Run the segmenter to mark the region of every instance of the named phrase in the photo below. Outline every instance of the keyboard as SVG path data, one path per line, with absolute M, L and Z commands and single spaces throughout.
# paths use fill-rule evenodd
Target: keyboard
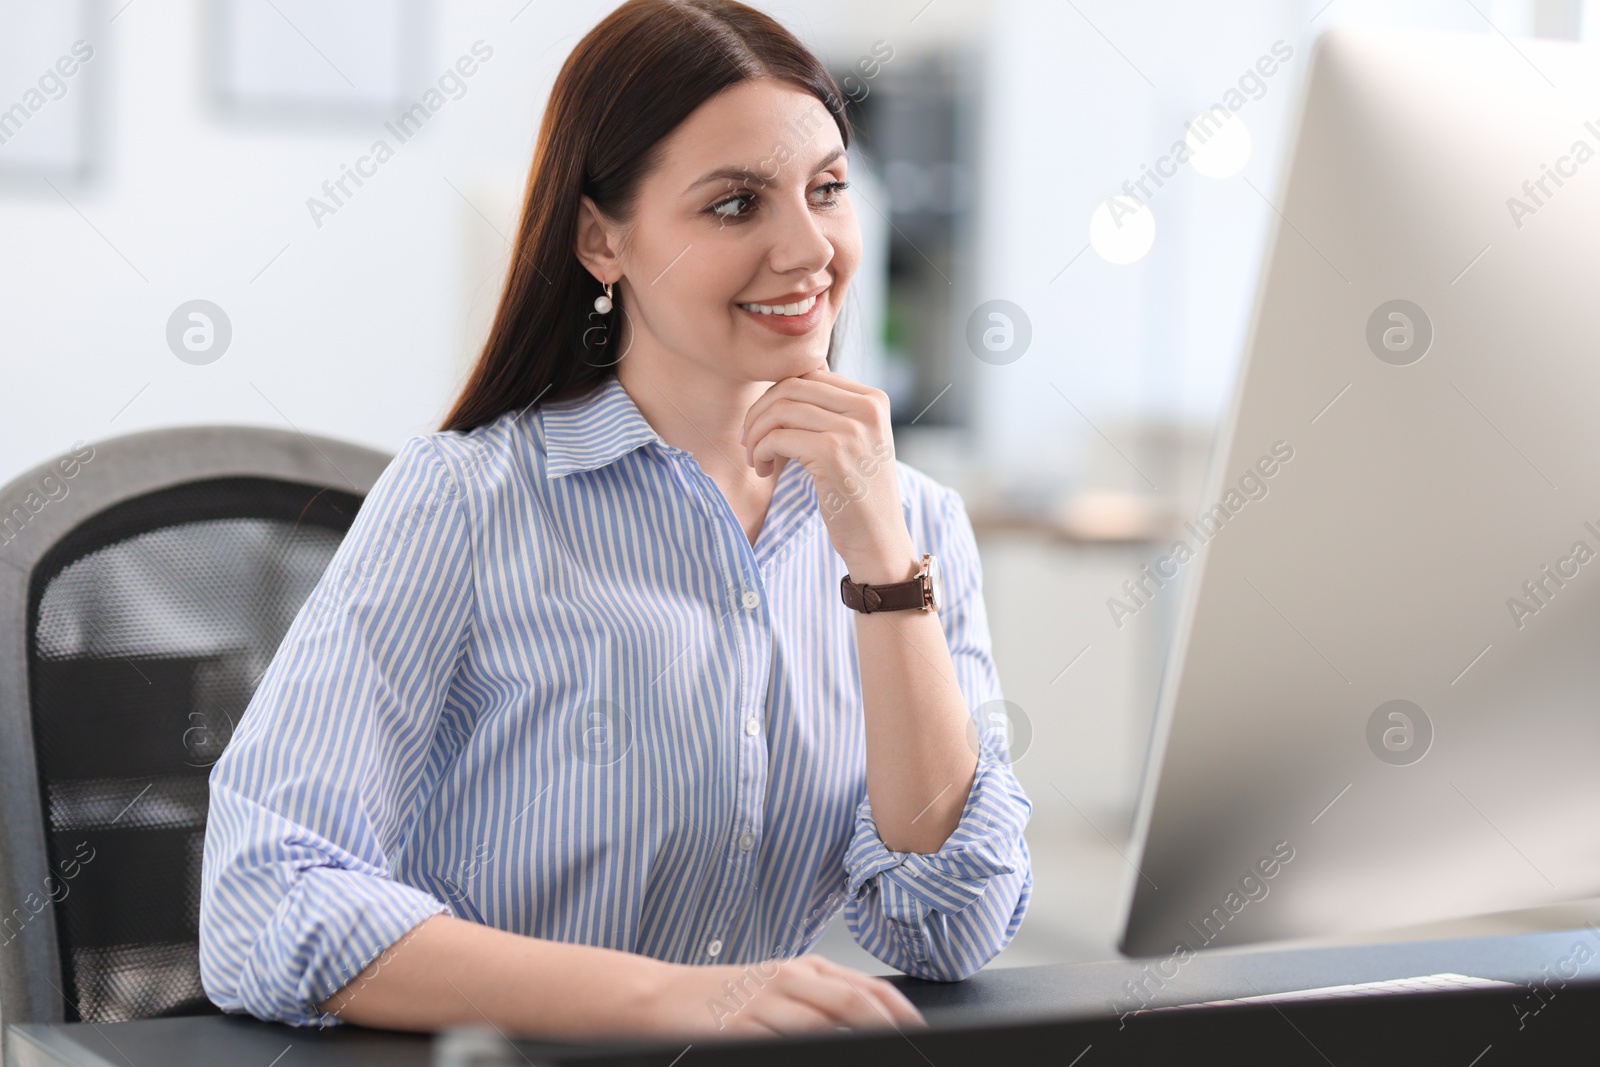
M 1168 1011 L 1228 1005 L 1275 1003 L 1348 998 L 1503 986 L 1510 987 L 1518 984 L 1446 972 L 1436 974 L 1356 984 L 1340 985 L 1146 1009 L 1139 1012 Z

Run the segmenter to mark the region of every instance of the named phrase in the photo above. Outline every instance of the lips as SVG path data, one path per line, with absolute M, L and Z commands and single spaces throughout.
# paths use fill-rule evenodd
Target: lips
M 769 304 L 765 302 L 738 305 L 744 310 L 765 315 L 778 315 L 791 317 L 800 316 L 810 311 L 818 297 L 812 296 L 798 301 Z
M 812 289 L 793 292 L 761 300 L 740 302 L 736 305 L 755 314 L 772 314 L 798 316 L 806 314 L 811 308 L 811 301 L 819 298 L 830 286 L 825 284 Z
M 779 313 L 766 309 L 774 305 L 740 304 L 735 306 L 760 325 L 774 332 L 789 336 L 798 336 L 811 332 L 824 317 L 824 312 L 830 301 L 828 297 L 829 287 L 824 287 L 813 294 L 808 294 L 802 301 L 784 305 L 785 312 L 794 311 L 799 313 Z

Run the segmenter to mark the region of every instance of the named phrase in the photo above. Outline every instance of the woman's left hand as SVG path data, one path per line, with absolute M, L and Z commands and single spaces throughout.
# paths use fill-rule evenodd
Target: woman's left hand
M 890 421 L 890 403 L 886 394 L 822 367 L 775 383 L 751 406 L 745 418 L 743 439 L 747 459 L 761 478 L 780 468 L 780 457 L 798 461 L 813 478 L 822 515 L 834 547 L 845 562 L 853 580 L 882 583 L 907 580 L 916 560 L 901 503 Z

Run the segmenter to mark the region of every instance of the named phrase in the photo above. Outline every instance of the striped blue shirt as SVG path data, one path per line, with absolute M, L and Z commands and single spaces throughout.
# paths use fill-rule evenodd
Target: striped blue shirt
M 838 599 L 844 564 L 829 542 L 813 481 L 798 462 L 785 463 L 754 546 L 722 493 L 689 452 L 665 443 L 614 376 L 585 396 L 508 414 L 469 432 L 436 432 L 409 438 L 375 484 L 316 588 L 295 618 L 211 777 L 198 943 L 204 990 L 221 1009 L 303 1026 L 343 1022 L 315 1008 L 426 917 L 439 912 L 534 937 L 607 947 L 683 964 L 744 964 L 806 952 L 842 910 L 855 941 L 884 963 L 924 979 L 959 980 L 978 970 L 1014 938 L 1033 883 L 1024 830 L 1032 806 L 1009 765 L 1003 731 L 983 729 L 979 768 L 957 829 L 935 854 L 889 851 L 877 834 L 866 789 L 864 713 L 852 611 Z M 896 460 L 912 543 L 939 556 L 945 581 L 941 622 L 969 711 L 1002 697 L 991 653 L 974 533 L 959 493 Z

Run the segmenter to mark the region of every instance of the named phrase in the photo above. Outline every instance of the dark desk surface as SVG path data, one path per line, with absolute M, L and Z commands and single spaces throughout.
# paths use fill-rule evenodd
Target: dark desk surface
M 987 970 L 959 983 L 935 983 L 899 976 L 890 978 L 920 1007 L 934 1032 L 1079 1019 L 1099 1027 L 1119 1027 L 1118 1014 L 1139 1006 L 1128 983 L 1142 984 L 1151 1007 L 1449 972 L 1522 983 L 1547 981 L 1559 969 L 1578 984 L 1600 979 L 1600 927 L 1573 930 L 1352 946 L 1201 953 L 1178 966 L 1175 977 L 1161 978 L 1154 960 L 1123 960 Z M 327 1029 L 298 1028 L 237 1016 L 213 1015 L 104 1024 L 21 1024 L 10 1027 L 6 1067 L 126 1067 L 238 1064 L 253 1067 L 314 1067 L 318 1065 L 426 1065 L 433 1062 L 434 1037 L 346 1026 Z M 1514 992 L 1502 991 L 1494 1005 L 1494 1024 L 1502 1029 L 1519 1018 L 1505 1009 L 1511 997 L 1524 997 L 1529 1012 L 1544 1004 L 1525 986 Z M 520 1045 L 530 1064 L 540 1056 L 582 1052 L 574 1046 Z M 826 1054 L 832 1065 L 853 1062 L 843 1044 Z M 1132 1017 L 1165 1020 L 1211 1013 L 1177 1012 Z M 508 1049 L 507 1063 L 526 1062 Z M 992 1035 L 989 1048 L 998 1053 L 1000 1037 Z M 1415 998 L 1383 998 L 1391 1003 Z

